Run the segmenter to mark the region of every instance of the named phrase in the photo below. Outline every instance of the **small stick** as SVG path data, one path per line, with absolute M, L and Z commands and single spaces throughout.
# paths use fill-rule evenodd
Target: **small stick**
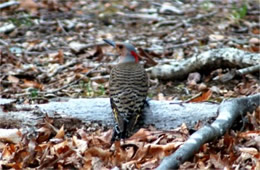
M 5 2 L 1 4 L 0 5 L 0 9 L 1 9 L 14 5 L 18 5 L 21 3 L 17 1 L 7 1 L 9 2 Z

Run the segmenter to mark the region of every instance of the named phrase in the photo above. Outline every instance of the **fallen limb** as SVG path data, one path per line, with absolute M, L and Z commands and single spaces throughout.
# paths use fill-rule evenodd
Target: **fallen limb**
M 12 24 L 3 25 L 5 26 L 0 27 L 0 33 L 5 33 L 13 31 L 16 27 L 15 25 L 11 23 Z
M 246 68 L 240 69 L 239 70 L 233 69 L 222 75 L 217 76 L 214 78 L 213 79 L 213 80 L 217 80 L 222 82 L 224 83 L 228 81 L 233 79 L 235 76 L 239 76 L 244 75 L 250 73 L 259 72 L 260 68 L 260 63 L 259 65 L 251 66 Z
M 204 70 L 214 69 L 222 67 L 237 67 L 241 68 L 258 65 L 260 62 L 260 54 L 256 53 L 252 53 L 232 48 L 223 48 L 219 49 L 215 49 L 204 52 L 197 56 L 194 56 L 186 60 L 173 62 L 169 64 L 158 65 L 153 67 L 146 70 L 151 73 L 151 77 L 167 80 L 176 79 L 185 79 L 188 74 L 195 71 Z
M 0 9 L 6 8 L 14 5 L 18 5 L 21 3 L 17 1 L 9 1 L 7 2 L 1 3 L 0 5 Z
M 142 19 L 148 21 L 161 21 L 165 20 L 164 18 L 159 16 L 156 14 L 152 15 L 148 14 L 137 14 L 139 13 L 129 14 L 130 13 L 126 14 L 128 13 L 117 12 L 116 14 L 123 17 L 138 19 Z
M 111 112 L 110 103 L 108 98 L 96 98 L 92 99 L 68 99 L 65 101 L 51 102 L 46 104 L 28 105 L 10 105 L 9 107 L 6 105 L 0 109 L 0 124 L 2 128 L 7 127 L 33 127 L 41 123 L 46 114 L 53 119 L 53 126 L 60 127 L 63 123 L 66 129 L 68 127 L 81 127 L 84 122 L 86 126 L 90 126 L 94 123 L 101 125 L 104 127 L 111 127 L 114 122 Z M 153 100 L 148 102 L 150 106 L 145 109 L 144 126 L 153 125 L 158 129 L 165 130 L 169 130 L 177 127 L 184 123 L 191 127 L 198 121 L 200 120 L 204 122 L 209 119 L 216 116 L 217 109 L 218 105 L 210 103 L 192 103 L 174 104 L 170 104 L 170 101 L 155 101 Z M 2 111 L 6 109 L 6 113 Z
M 210 125 L 203 127 L 193 134 L 190 137 L 181 147 L 170 156 L 163 159 L 163 160 L 157 169 L 160 170 L 173 169 L 177 169 L 180 164 L 186 161 L 195 154 L 204 143 L 211 141 L 217 138 L 222 136 L 229 129 L 230 129 L 236 119 L 241 116 L 247 112 L 253 111 L 256 107 L 260 106 L 260 94 L 256 94 L 251 96 L 240 98 L 228 100 L 221 103 L 218 110 L 218 116 L 216 120 Z

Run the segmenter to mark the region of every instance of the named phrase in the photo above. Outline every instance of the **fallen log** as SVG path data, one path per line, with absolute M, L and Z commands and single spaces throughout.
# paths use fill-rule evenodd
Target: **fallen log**
M 28 105 L 22 105 L 12 104 L 11 101 L 0 99 L 0 105 L 2 105 L 2 109 L 0 109 L 0 128 L 4 128 L 9 127 L 9 128 L 32 127 L 36 126 L 41 123 L 46 114 L 54 120 L 53 125 L 58 127 L 63 124 L 67 127 L 81 127 L 83 122 L 87 127 L 94 123 L 106 127 L 111 127 L 114 121 L 111 112 L 110 103 L 108 98 L 94 98 L 92 99 L 67 99 L 64 101 L 57 101 L 44 104 Z M 157 129 L 164 130 L 169 130 L 177 127 L 184 123 L 191 127 L 200 120 L 205 122 L 210 119 L 216 116 L 218 104 L 203 102 L 205 103 L 193 103 L 171 104 L 169 103 L 173 101 L 149 101 L 149 107 L 145 107 L 144 122 L 144 126 L 154 125 Z
M 151 77 L 167 80 L 180 79 L 185 79 L 189 73 L 197 71 L 205 70 L 209 71 L 218 68 L 234 68 L 232 67 L 239 68 L 243 68 L 251 66 L 255 66 L 259 65 L 260 61 L 260 54 L 256 53 L 252 53 L 237 49 L 233 48 L 221 48 L 219 49 L 215 49 L 204 52 L 196 56 L 191 57 L 191 58 L 180 61 L 173 61 L 168 64 L 163 64 L 147 69 L 147 71 L 151 73 Z

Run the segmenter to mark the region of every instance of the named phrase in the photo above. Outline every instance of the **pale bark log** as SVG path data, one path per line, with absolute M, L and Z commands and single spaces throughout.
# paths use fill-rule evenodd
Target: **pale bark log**
M 244 51 L 232 48 L 223 48 L 219 49 L 215 49 L 204 52 L 197 56 L 194 56 L 188 59 L 180 61 L 173 61 L 169 64 L 158 65 L 152 68 L 146 70 L 151 73 L 151 77 L 167 80 L 176 79 L 185 79 L 189 73 L 197 71 L 206 70 L 208 71 L 213 69 L 227 67 L 231 67 L 242 68 L 246 67 L 259 65 L 260 61 L 260 54 L 256 53 L 251 53 Z
M 81 126 L 83 122 L 90 126 L 94 122 L 106 127 L 111 127 L 114 122 L 111 112 L 110 103 L 108 98 L 96 98 L 94 99 L 67 99 L 67 101 L 50 102 L 46 104 L 28 105 L 15 105 L 14 111 L 3 112 L 0 108 L 0 127 L 16 127 L 35 126 L 41 122 L 47 113 L 49 117 L 54 118 L 54 124 L 64 124 L 68 127 L 73 126 Z M 148 102 L 150 106 L 145 109 L 144 125 L 153 125 L 157 128 L 163 130 L 169 130 L 179 126 L 184 123 L 191 127 L 199 120 L 206 121 L 216 116 L 216 113 L 218 105 L 210 103 L 194 103 L 174 104 L 170 104 L 170 101 L 155 101 L 153 100 Z M 4 103 L 3 98 L 1 103 Z

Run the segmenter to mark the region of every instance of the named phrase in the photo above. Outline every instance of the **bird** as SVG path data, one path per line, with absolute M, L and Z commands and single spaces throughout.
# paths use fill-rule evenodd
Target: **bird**
M 143 65 L 139 63 L 139 56 L 135 48 L 132 44 L 128 43 L 115 43 L 113 40 L 103 39 L 106 43 L 114 47 L 120 56 L 119 61 L 112 69 L 110 73 L 109 84 L 109 94 L 111 107 L 115 122 L 114 131 L 110 142 L 114 142 L 115 140 L 124 139 L 128 137 L 132 134 L 136 127 L 136 126 L 143 114 L 144 106 L 146 103 L 146 99 L 148 91 L 148 77 Z

